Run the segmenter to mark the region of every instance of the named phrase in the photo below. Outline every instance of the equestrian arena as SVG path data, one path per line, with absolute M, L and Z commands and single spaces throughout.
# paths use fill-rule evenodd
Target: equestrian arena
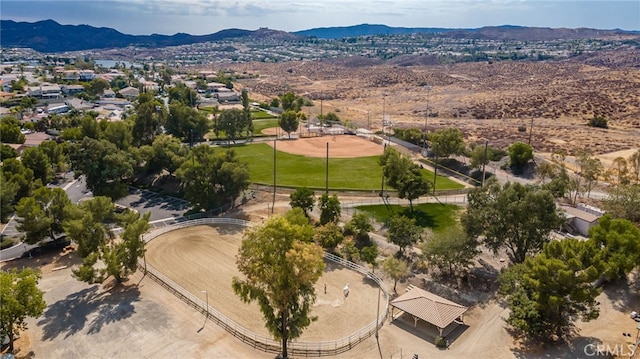
M 231 284 L 233 276 L 241 276 L 234 262 L 245 230 L 252 223 L 228 218 L 205 218 L 181 223 L 154 231 L 144 237 L 147 242 L 146 262 L 147 274 L 201 312 L 209 318 L 248 344 L 269 352 L 278 352 L 280 343 L 273 340 L 265 327 L 262 315 L 256 303 L 244 303 L 232 290 Z M 383 284 L 380 290 L 377 284 L 383 282 L 365 268 L 325 253 L 325 271 L 315 287 L 317 299 L 310 314 L 318 318 L 303 333 L 301 337 L 290 343 L 290 353 L 303 356 L 316 356 L 333 355 L 344 352 L 375 333 L 377 316 L 379 325 L 383 324 L 388 305 L 388 294 Z M 348 296 L 343 290 L 348 283 Z

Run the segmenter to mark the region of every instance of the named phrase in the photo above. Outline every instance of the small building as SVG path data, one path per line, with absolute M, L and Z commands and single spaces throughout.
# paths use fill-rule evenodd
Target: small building
M 85 91 L 85 90 L 84 86 L 80 85 L 63 85 L 62 84 L 61 89 L 64 94 L 69 95 L 76 94 Z
M 27 87 L 27 94 L 33 97 L 45 99 L 60 98 L 62 97 L 62 91 L 60 86 L 56 84 L 42 84 L 38 86 L 31 86 Z
M 587 237 L 591 228 L 596 225 L 600 217 L 604 215 L 604 211 L 593 207 L 582 204 L 578 204 L 578 207 L 562 206 L 558 207 L 565 213 L 565 217 L 567 220 L 566 225 L 566 229 L 569 233 Z
M 140 91 L 136 88 L 130 86 L 123 89 L 119 90 L 119 92 L 124 98 L 131 99 L 135 99 L 139 97 Z
M 240 101 L 240 97 L 237 93 L 233 92 L 219 92 L 215 94 L 215 96 L 218 100 L 220 103 L 231 102 L 236 102 Z

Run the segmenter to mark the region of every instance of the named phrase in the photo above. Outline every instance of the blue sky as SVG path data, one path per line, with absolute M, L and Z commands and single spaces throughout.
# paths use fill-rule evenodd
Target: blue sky
M 146 35 L 154 33 L 170 35 L 179 32 L 194 34 L 207 34 L 230 28 L 254 30 L 261 27 L 287 31 L 303 30 L 317 27 L 346 26 L 366 23 L 392 26 L 466 28 L 508 24 L 526 26 L 611 29 L 640 30 L 640 0 L 609 1 L 605 0 L 438 0 L 211 0 L 1 0 L 0 5 L 0 17 L 4 20 L 35 22 L 39 20 L 52 19 L 62 24 L 86 24 L 99 27 L 110 27 L 124 33 Z

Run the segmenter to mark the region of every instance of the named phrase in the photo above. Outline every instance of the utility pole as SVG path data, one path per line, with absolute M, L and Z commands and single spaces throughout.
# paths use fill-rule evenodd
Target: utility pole
M 531 121 L 529 133 L 528 145 L 530 146 L 531 144 L 532 136 L 533 122 L 534 120 L 532 116 Z
M 424 131 L 424 135 L 423 150 L 424 154 L 422 155 L 426 156 L 428 151 L 427 136 L 428 131 L 427 128 L 427 124 L 430 111 L 429 105 L 430 95 L 430 94 L 432 87 L 427 84 L 426 86 L 425 84 L 425 88 L 427 91 L 427 102 L 425 118 Z
M 435 148 L 435 154 L 434 173 L 433 190 L 433 194 L 435 197 L 436 185 L 437 174 L 438 160 L 438 146 L 436 143 Z
M 485 173 L 486 175 L 485 169 L 485 165 L 487 161 L 488 142 L 489 141 L 485 141 L 485 147 L 483 159 L 482 174 L 482 182 L 481 184 L 483 188 L 485 184 Z
M 275 202 L 276 196 L 276 149 L 277 140 L 274 140 L 274 144 L 273 163 L 273 171 L 274 175 L 273 182 L 273 196 L 271 212 L 272 214 L 274 211 Z
M 326 165 L 325 192 L 328 196 L 328 189 L 329 171 L 329 142 L 327 142 L 326 145 Z

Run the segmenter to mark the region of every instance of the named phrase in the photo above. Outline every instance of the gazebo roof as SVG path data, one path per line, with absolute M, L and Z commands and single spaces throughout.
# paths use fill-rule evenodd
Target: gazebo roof
M 452 322 L 466 312 L 469 308 L 453 302 L 434 294 L 416 287 L 413 287 L 411 290 L 390 302 L 391 305 L 403 311 L 434 325 L 439 328 L 445 328 Z

